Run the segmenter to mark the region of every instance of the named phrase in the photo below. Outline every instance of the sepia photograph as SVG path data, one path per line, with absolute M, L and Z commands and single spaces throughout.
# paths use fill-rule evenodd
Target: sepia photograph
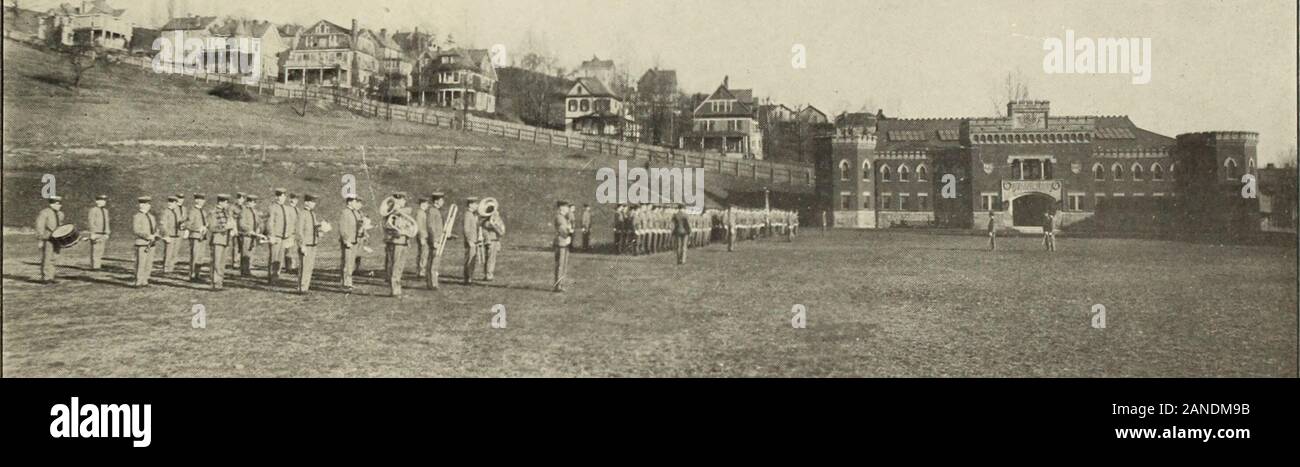
M 442 378 L 446 377 L 635 378 L 1297 378 L 1297 21 L 1295 1 L 980 1 L 487 0 L 481 1 L 5 0 L 3 7 L 3 376 L 7 378 Z

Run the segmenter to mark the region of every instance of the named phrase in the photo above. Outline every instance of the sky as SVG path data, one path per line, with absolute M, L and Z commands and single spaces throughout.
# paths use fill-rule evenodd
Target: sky
M 173 0 L 180 11 L 205 15 L 233 15 L 305 25 L 324 18 L 345 26 L 354 18 L 373 29 L 435 31 L 440 39 L 451 33 L 458 44 L 487 48 L 501 43 L 509 56 L 518 56 L 528 42 L 555 55 L 569 70 L 593 56 L 614 59 L 635 78 L 652 65 L 677 70 L 680 87 L 686 92 L 711 92 L 727 75 L 732 88 L 753 88 L 755 94 L 792 107 L 812 104 L 825 112 L 882 108 L 887 115 L 906 117 L 983 117 L 1005 105 L 1004 83 L 1009 74 L 1027 86 L 1030 99 L 1051 100 L 1053 115 L 1129 115 L 1138 126 L 1166 135 L 1209 130 L 1244 130 L 1260 132 L 1260 162 L 1283 162 L 1279 156 L 1296 146 L 1297 108 L 1297 24 L 1295 0 L 1210 1 L 1206 0 L 1034 0 L 951 1 L 947 0 L 463 0 L 261 0 Z M 1063 74 L 1044 71 L 1045 39 L 1064 40 L 1069 29 L 1077 39 L 1150 38 L 1150 83 L 1134 85 L 1131 74 Z M 109 0 L 139 24 L 150 25 L 167 15 L 169 0 Z M 61 3 L 56 0 L 19 0 L 27 8 L 45 8 Z M 796 45 L 804 51 L 804 68 L 794 67 Z

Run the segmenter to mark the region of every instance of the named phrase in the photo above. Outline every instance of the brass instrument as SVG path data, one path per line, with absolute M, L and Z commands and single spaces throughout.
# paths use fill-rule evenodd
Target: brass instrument
M 499 203 L 495 198 L 487 197 L 480 201 L 476 212 L 479 217 L 489 218 L 499 210 Z
M 397 208 L 397 200 L 391 196 L 383 200 L 380 206 L 380 214 L 385 220 L 385 232 L 390 236 L 398 236 L 415 237 L 418 232 L 418 228 L 415 218 L 410 215 L 411 209 L 408 207 Z
M 436 240 L 435 247 L 435 255 L 440 256 L 444 249 L 445 245 L 451 234 L 458 211 L 458 206 L 454 204 L 451 204 L 448 210 L 448 215 L 443 224 L 442 236 Z

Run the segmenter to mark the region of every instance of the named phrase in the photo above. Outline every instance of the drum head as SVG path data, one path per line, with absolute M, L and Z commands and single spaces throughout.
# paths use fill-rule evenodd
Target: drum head
M 56 228 L 51 234 L 51 236 L 56 238 L 65 237 L 71 234 L 76 230 L 75 225 L 71 224 L 65 224 Z

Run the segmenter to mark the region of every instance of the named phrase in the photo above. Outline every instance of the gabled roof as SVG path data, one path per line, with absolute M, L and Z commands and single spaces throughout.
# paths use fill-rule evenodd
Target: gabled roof
M 613 93 L 604 83 L 597 79 L 593 78 L 578 78 L 574 86 L 567 95 L 572 96 L 586 96 L 620 98 L 617 94 Z
M 451 49 L 429 49 L 420 54 L 421 58 L 427 55 L 434 59 L 434 71 L 444 71 L 464 69 L 488 75 L 494 75 L 496 70 L 489 64 L 485 70 L 484 65 L 489 56 L 489 51 L 485 49 L 472 49 L 455 48 Z M 455 57 L 454 63 L 448 64 L 441 63 L 441 57 L 450 56 Z
M 1095 118 L 1096 126 L 1094 133 L 1094 144 L 1099 150 L 1113 149 L 1162 148 L 1174 145 L 1175 139 L 1137 127 L 1128 116 L 1103 116 Z
M 694 109 L 693 115 L 697 117 L 746 117 L 755 118 L 753 104 L 752 89 L 728 89 L 727 81 L 724 77 L 724 82 L 711 94 Z M 705 104 L 718 100 L 735 100 L 737 105 L 732 106 L 731 111 L 714 111 Z
M 658 94 L 675 92 L 677 88 L 677 75 L 675 70 L 661 70 L 652 68 L 647 70 L 638 81 L 638 91 L 642 93 L 651 93 Z
M 79 6 L 67 3 L 64 3 L 51 10 L 51 14 L 67 16 L 67 15 L 84 14 L 103 14 L 118 17 L 125 13 L 126 9 L 115 9 L 108 6 L 106 0 L 95 0 L 91 6 L 85 11 L 78 13 Z
M 204 17 L 202 16 L 191 16 L 189 17 L 180 17 L 171 19 L 160 28 L 161 31 L 184 31 L 201 30 L 209 28 L 217 21 L 217 17 L 213 16 Z
M 814 114 L 819 115 L 823 118 L 827 117 L 825 113 L 811 105 L 808 105 L 802 109 L 797 113 L 802 114 Z
M 593 54 L 592 60 L 585 61 L 580 65 L 580 69 L 597 68 L 613 68 L 614 64 L 613 60 L 601 60 Z
M 939 119 L 883 119 L 877 120 L 879 139 L 877 146 L 877 151 L 959 148 L 962 142 L 955 136 L 960 134 L 963 125 L 967 119 L 945 118 Z

